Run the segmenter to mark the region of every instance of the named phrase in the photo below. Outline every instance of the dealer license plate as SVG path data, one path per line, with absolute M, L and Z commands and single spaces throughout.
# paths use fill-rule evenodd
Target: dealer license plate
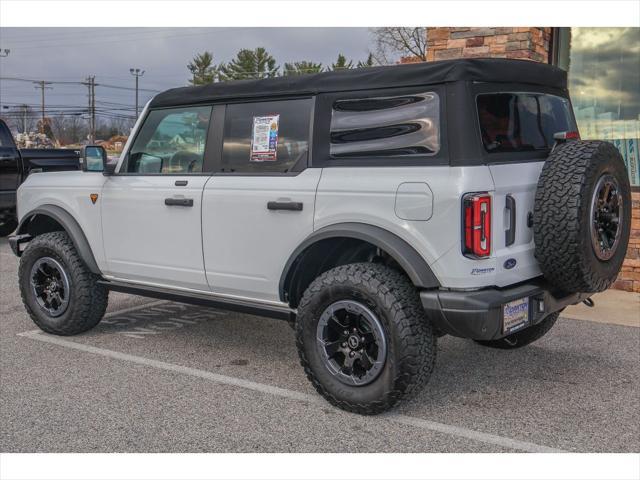
M 503 334 L 507 335 L 512 333 L 525 327 L 529 324 L 529 298 L 527 297 L 521 299 L 515 300 L 508 303 L 503 306 Z

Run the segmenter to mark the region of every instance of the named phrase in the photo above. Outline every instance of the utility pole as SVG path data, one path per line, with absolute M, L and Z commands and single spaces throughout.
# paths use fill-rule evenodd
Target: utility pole
M 10 52 L 10 50 L 8 49 L 0 49 L 0 58 L 4 58 L 8 56 Z M 1 94 L 1 84 L 0 86 L 0 116 L 1 114 L 2 109 Z
M 26 134 L 27 132 L 27 117 L 28 105 L 24 104 L 21 106 L 22 110 L 22 123 L 23 127 L 22 129 L 22 133 Z
M 47 82 L 43 80 L 34 82 L 36 85 L 35 89 L 41 89 L 41 120 L 40 133 L 45 133 L 44 129 L 45 125 L 45 89 L 52 89 L 52 87 L 46 87 L 51 84 L 51 82 Z
M 91 76 L 91 122 L 92 126 L 91 133 L 91 139 L 92 143 L 95 143 L 96 127 L 96 119 L 95 96 L 95 76 Z
M 138 99 L 139 99 L 138 95 L 139 85 L 139 78 L 144 75 L 145 71 L 138 68 L 130 68 L 130 74 L 134 76 L 135 78 L 135 105 L 136 119 L 138 118 L 139 114 L 139 103 Z
M 95 113 L 95 76 L 89 76 L 83 84 L 88 87 L 88 103 L 89 125 L 89 143 L 93 144 L 95 141 L 95 132 L 96 128 Z

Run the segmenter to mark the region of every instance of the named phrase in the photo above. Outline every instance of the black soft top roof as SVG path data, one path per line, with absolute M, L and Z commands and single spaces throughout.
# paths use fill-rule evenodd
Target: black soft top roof
M 149 107 L 156 108 L 213 102 L 219 100 L 291 95 L 301 95 L 356 90 L 429 85 L 460 81 L 519 83 L 538 85 L 562 89 L 566 88 L 567 76 L 565 71 L 551 65 L 525 60 L 479 58 L 439 61 L 335 71 L 309 75 L 289 76 L 258 80 L 246 80 L 214 83 L 203 86 L 175 88 L 159 94 L 152 99 Z

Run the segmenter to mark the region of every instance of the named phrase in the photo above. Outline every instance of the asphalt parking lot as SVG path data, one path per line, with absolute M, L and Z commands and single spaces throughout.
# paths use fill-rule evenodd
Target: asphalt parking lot
M 291 329 L 281 321 L 111 293 L 107 317 L 94 330 L 76 337 L 57 337 L 37 332 L 22 306 L 17 285 L 17 261 L 3 238 L 0 243 L 0 452 L 495 452 L 508 451 L 639 452 L 640 448 L 640 328 L 562 318 L 551 333 L 536 344 L 517 351 L 498 351 L 448 336 L 440 340 L 436 370 L 427 388 L 411 401 L 381 417 L 362 417 L 335 409 L 315 394 L 299 366 Z

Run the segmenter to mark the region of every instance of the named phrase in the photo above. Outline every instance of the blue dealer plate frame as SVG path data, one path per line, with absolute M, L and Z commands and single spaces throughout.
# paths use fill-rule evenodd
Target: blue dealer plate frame
M 503 305 L 503 325 L 502 332 L 504 335 L 508 335 L 527 327 L 530 323 L 530 305 L 531 303 L 529 297 L 525 297 L 507 303 Z

